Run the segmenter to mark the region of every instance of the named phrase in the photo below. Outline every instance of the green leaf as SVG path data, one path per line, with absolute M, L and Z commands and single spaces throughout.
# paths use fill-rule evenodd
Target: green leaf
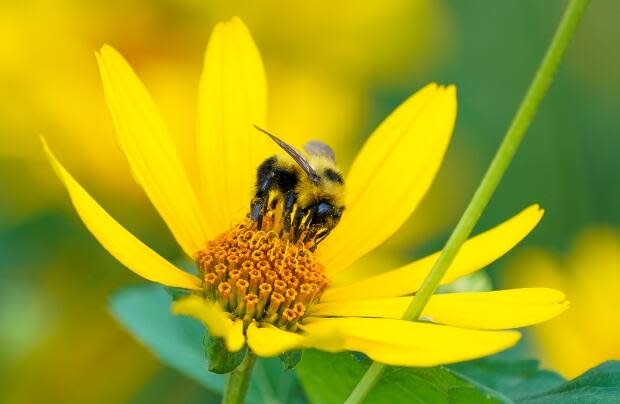
M 562 384 L 564 380 L 560 375 L 552 371 L 540 369 L 538 360 L 524 359 L 504 359 L 500 355 L 448 366 L 453 370 L 487 387 L 497 391 L 512 399 L 516 399 L 545 391 Z
M 208 371 L 208 364 L 206 360 L 202 342 L 205 335 L 205 329 L 200 323 L 188 317 L 172 315 L 170 311 L 171 297 L 162 287 L 155 285 L 142 285 L 123 289 L 112 296 L 110 303 L 110 307 L 117 320 L 135 337 L 148 348 L 164 363 L 216 392 L 223 392 L 224 378 Z
M 262 398 L 262 402 L 271 403 L 301 404 L 307 402 L 304 398 L 304 393 L 294 372 L 282 370 L 282 361 L 278 358 L 262 358 L 257 361 L 253 372 L 252 379 L 253 386 L 259 391 Z
M 544 392 L 524 397 L 516 401 L 520 403 L 533 404 L 587 403 L 608 404 L 620 402 L 620 361 L 609 361 L 589 370 L 582 375 L 574 379 L 559 386 Z
M 389 367 L 385 371 L 380 381 L 365 400 L 365 404 L 397 402 L 410 403 L 490 403 L 507 402 L 507 399 L 500 394 L 475 383 L 444 367 L 426 368 L 407 368 Z M 303 358 L 295 369 L 310 401 L 314 403 L 342 403 L 347 397 L 368 367 L 371 362 L 357 360 L 349 353 L 331 354 L 308 349 L 304 354 Z
M 380 381 L 370 393 L 365 403 L 403 402 L 412 403 L 474 403 L 495 402 L 527 404 L 600 403 L 620 403 L 620 361 L 610 361 L 590 370 L 574 380 L 566 382 L 559 374 L 540 368 L 537 360 L 507 359 L 496 356 L 444 367 L 426 368 L 387 368 Z M 370 362 L 356 359 L 349 353 L 330 354 L 311 350 L 305 352 L 302 360 L 296 368 L 301 382 L 312 403 L 342 403 L 363 375 Z
M 110 301 L 111 311 L 120 323 L 139 341 L 155 354 L 162 362 L 201 384 L 211 391 L 222 393 L 224 384 L 224 376 L 209 372 L 202 341 L 206 335 L 203 325 L 192 318 L 172 315 L 170 309 L 172 298 L 161 286 L 151 284 L 126 288 L 114 294 Z M 281 362 L 278 358 L 261 359 L 256 362 L 246 402 L 250 404 L 266 403 L 270 404 L 285 403 L 296 403 L 296 397 L 301 396 L 301 388 L 293 372 L 283 372 Z

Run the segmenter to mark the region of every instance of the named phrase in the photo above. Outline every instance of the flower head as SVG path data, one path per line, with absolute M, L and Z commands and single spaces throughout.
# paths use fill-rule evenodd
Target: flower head
M 551 319 L 567 307 L 562 293 L 549 289 L 519 289 L 480 293 L 436 294 L 424 310 L 423 321 L 404 321 L 400 319 L 436 258 L 436 254 L 362 280 L 336 285 L 330 282 L 332 275 L 350 270 L 350 266 L 395 233 L 420 202 L 435 177 L 449 143 L 456 116 L 456 88 L 430 84 L 410 97 L 375 130 L 358 154 L 346 178 L 345 211 L 339 223 L 318 248 L 280 232 L 276 204 L 265 229 L 247 217 L 258 165 L 277 151 L 269 138 L 258 133 L 252 125 L 265 126 L 266 85 L 260 56 L 245 25 L 237 18 L 216 26 L 208 46 L 200 85 L 196 147 L 199 170 L 193 172 L 178 158 L 173 137 L 169 134 L 146 90 L 120 54 L 107 45 L 97 54 L 106 96 L 120 144 L 136 178 L 186 254 L 197 262 L 199 277 L 184 272 L 151 250 L 108 215 L 47 150 L 53 165 L 68 190 L 78 214 L 99 242 L 124 265 L 145 279 L 191 291 L 191 295 L 175 302 L 172 311 L 201 319 L 213 336 L 223 337 L 229 351 L 237 351 L 246 344 L 259 356 L 273 356 L 288 350 L 311 347 L 331 351 L 349 350 L 362 352 L 378 361 L 392 365 L 427 366 L 469 359 L 497 352 L 516 343 L 520 333 L 507 330 Z M 543 214 L 535 204 L 500 225 L 467 241 L 443 279 L 444 284 L 485 267 L 511 249 L 536 226 Z

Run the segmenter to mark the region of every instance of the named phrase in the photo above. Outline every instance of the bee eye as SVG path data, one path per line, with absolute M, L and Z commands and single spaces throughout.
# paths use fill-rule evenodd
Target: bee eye
M 324 202 L 321 202 L 317 207 L 316 214 L 320 216 L 323 216 L 327 214 L 332 210 L 332 206 L 328 203 Z

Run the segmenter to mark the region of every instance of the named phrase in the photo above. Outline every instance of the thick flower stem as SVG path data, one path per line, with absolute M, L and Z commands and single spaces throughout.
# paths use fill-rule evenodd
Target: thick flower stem
M 417 320 L 428 301 L 437 288 L 439 284 L 459 250 L 469 236 L 496 189 L 515 154 L 557 70 L 563 55 L 590 0 L 571 0 L 566 9 L 550 45 L 540 66 L 506 133 L 502 142 L 475 193 L 444 247 L 440 256 L 425 279 L 405 313 L 403 319 L 413 321 Z M 345 404 L 361 403 L 381 377 L 385 365 L 373 362 L 347 399 Z
M 248 389 L 252 371 L 257 356 L 249 349 L 241 364 L 227 376 L 225 388 L 223 397 L 222 404 L 239 404 L 243 403 Z

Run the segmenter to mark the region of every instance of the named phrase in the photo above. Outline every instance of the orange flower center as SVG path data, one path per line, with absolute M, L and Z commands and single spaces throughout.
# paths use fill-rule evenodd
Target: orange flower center
M 312 242 L 305 245 L 300 241 L 293 243 L 288 236 L 282 236 L 274 230 L 274 225 L 265 227 L 271 230 L 258 230 L 254 222 L 247 220 L 235 226 L 209 242 L 204 250 L 199 253 L 196 259 L 204 280 L 206 298 L 219 302 L 223 308 L 237 318 L 241 318 L 247 326 L 252 320 L 267 322 L 284 329 L 295 332 L 298 323 L 304 316 L 312 304 L 318 301 L 328 283 L 323 266 L 316 261 L 314 254 L 309 248 Z

